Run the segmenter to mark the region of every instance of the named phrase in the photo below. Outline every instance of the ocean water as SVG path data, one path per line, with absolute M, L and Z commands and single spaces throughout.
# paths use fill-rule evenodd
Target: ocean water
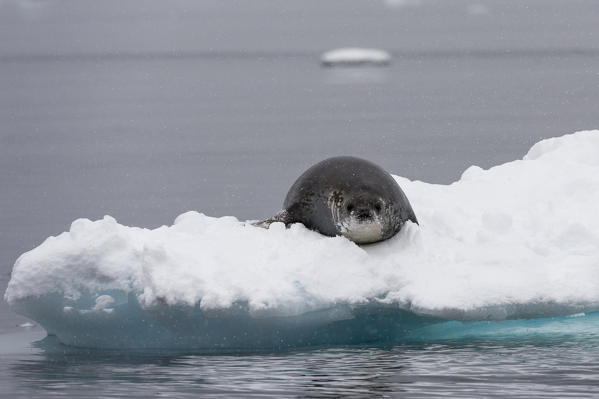
M 599 127 L 599 4 L 592 0 L 378 2 L 374 1 L 240 2 L 80 1 L 2 0 L 0 6 L 0 289 L 3 293 L 16 257 L 63 230 L 77 217 L 99 218 L 108 213 L 124 224 L 151 227 L 168 224 L 183 211 L 198 210 L 213 216 L 234 215 L 241 219 L 267 217 L 279 210 L 288 187 L 305 168 L 327 156 L 349 154 L 371 159 L 395 174 L 429 182 L 450 183 L 471 164 L 488 167 L 521 157 L 538 139 Z M 113 353 L 65 348 L 46 338 L 39 327 L 20 327 L 25 321 L 0 302 L 0 393 L 4 396 L 179 396 L 337 396 L 342 395 L 415 396 L 453 393 L 457 396 L 594 396 L 598 383 L 599 343 L 593 335 L 576 333 L 482 338 L 476 334 L 456 340 L 383 347 L 315 348 L 282 353 L 220 354 L 168 353 Z M 317 62 L 322 51 L 350 45 L 385 48 L 394 55 L 388 68 L 324 69 Z
M 158 351 L 128 352 L 81 349 L 61 346 L 51 337 L 40 339 L 44 334 L 29 332 L 10 337 L 13 342 L 24 343 L 37 339 L 27 350 L 14 353 L 2 347 L 0 367 L 3 378 L 0 393 L 3 397 L 179 397 L 406 397 L 570 397 L 575 398 L 596 397 L 599 383 L 599 337 L 595 334 L 535 335 L 490 339 L 471 336 L 437 342 L 390 345 L 300 349 L 286 352 L 230 353 L 225 354 Z

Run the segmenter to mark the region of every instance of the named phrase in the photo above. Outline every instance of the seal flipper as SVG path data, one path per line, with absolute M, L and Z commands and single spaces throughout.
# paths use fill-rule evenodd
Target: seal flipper
M 411 209 L 410 208 L 410 213 L 408 217 L 408 221 L 409 220 L 418 225 L 419 225 L 419 223 L 416 217 L 415 212 Z
M 265 228 L 267 229 L 272 223 L 281 222 L 285 224 L 286 226 L 292 223 L 290 216 L 287 210 L 282 210 L 273 216 L 269 218 L 251 223 L 253 226 Z

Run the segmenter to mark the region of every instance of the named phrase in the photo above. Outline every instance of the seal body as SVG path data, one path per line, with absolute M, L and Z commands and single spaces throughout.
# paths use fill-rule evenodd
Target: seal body
M 391 175 L 374 163 L 356 157 L 342 156 L 326 159 L 316 164 L 303 173 L 291 187 L 284 201 L 283 210 L 272 218 L 258 223 L 258 225 L 267 225 L 278 220 L 287 224 L 298 222 L 327 236 L 342 235 L 359 244 L 367 244 L 387 239 L 395 235 L 408 220 L 418 223 L 414 212 L 406 196 Z

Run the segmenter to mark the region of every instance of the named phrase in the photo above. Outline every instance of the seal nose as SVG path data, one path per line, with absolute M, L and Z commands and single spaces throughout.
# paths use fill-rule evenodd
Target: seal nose
M 358 208 L 357 208 L 355 213 L 358 219 L 364 220 L 372 217 L 372 213 L 370 209 L 367 207 L 360 207 Z

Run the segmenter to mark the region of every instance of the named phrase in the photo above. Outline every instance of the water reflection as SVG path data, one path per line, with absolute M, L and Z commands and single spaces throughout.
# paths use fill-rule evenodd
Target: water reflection
M 384 67 L 370 66 L 366 67 L 339 67 L 327 68 L 325 75 L 325 83 L 332 85 L 345 85 L 368 84 L 383 84 L 389 81 L 390 75 L 389 68 Z
M 281 353 L 241 353 L 225 355 L 199 354 L 189 354 L 173 351 L 103 351 L 62 346 L 54 337 L 48 337 L 33 344 L 41 351 L 30 359 L 16 361 L 11 367 L 13 377 L 35 391 L 44 392 L 66 388 L 80 390 L 77 395 L 94 396 L 101 390 L 103 396 L 119 396 L 131 391 L 137 391 L 142 397 L 156 391 L 166 395 L 184 395 L 228 396 L 235 395 L 284 396 L 300 394 L 307 397 L 331 397 L 346 394 L 368 394 L 398 390 L 388 383 L 403 370 L 402 355 L 383 348 L 340 348 Z M 94 392 L 85 393 L 84 387 L 93 387 Z
M 391 393 L 405 396 L 440 395 L 458 395 L 462 397 L 478 397 L 486 395 L 515 396 L 533 392 L 550 394 L 557 388 L 578 397 L 592 396 L 599 381 L 599 340 L 570 340 L 565 337 L 540 340 L 459 341 L 385 347 L 356 347 L 326 348 L 278 353 L 233 353 L 227 355 L 165 351 L 104 351 L 65 347 L 51 336 L 34 344 L 40 351 L 27 358 L 20 357 L 8 363 L 9 374 L 18 385 L 12 389 L 31 397 L 60 393 L 80 397 L 164 396 L 189 397 L 200 395 L 207 397 L 256 396 L 297 397 L 384 396 Z

